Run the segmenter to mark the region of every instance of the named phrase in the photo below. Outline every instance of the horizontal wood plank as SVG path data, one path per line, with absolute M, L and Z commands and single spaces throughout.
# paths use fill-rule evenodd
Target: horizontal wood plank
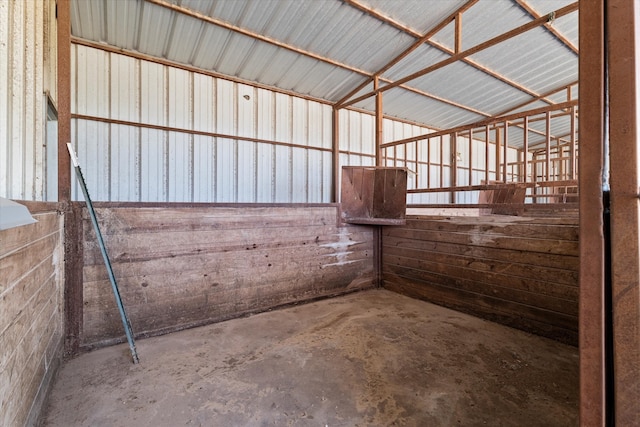
M 272 307 L 369 287 L 375 284 L 373 237 L 372 227 L 338 224 L 337 205 L 326 206 L 274 207 L 203 207 L 187 208 L 102 207 L 97 210 L 107 246 L 123 300 L 136 334 L 151 335 L 268 309 Z M 86 211 L 83 215 L 83 347 L 90 347 L 121 338 L 123 332 L 106 271 Z
M 550 218 L 533 218 L 498 216 L 481 217 L 409 217 L 405 226 L 384 228 L 383 233 L 383 285 L 389 289 L 532 332 L 574 344 L 577 342 L 577 323 L 579 290 L 578 225 L 575 217 Z
M 488 258 L 461 256 L 453 256 L 437 252 L 384 246 L 383 251 L 384 255 L 406 258 L 416 261 L 425 261 L 462 269 L 468 270 L 480 277 L 485 277 L 489 280 L 496 280 L 501 275 L 509 277 L 540 280 L 555 284 L 560 284 L 578 287 L 578 270 L 543 267 L 527 264 L 495 260 Z
M 383 240 L 385 247 L 390 247 L 405 248 L 436 252 L 456 256 L 460 255 L 463 256 L 476 257 L 480 259 L 491 259 L 499 261 L 512 262 L 523 264 L 553 268 L 566 269 L 573 271 L 577 271 L 579 266 L 579 257 L 571 255 L 564 255 L 522 251 L 484 246 L 475 246 L 462 244 L 442 242 L 436 242 L 391 236 L 385 236 Z
M 0 231 L 0 259 L 13 252 L 19 249 L 29 245 L 38 240 L 60 231 L 60 216 L 54 212 L 52 213 L 45 213 L 32 215 L 38 222 L 22 226 Z

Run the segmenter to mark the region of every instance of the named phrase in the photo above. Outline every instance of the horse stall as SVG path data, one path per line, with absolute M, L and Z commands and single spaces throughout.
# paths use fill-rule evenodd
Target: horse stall
M 523 0 L 273 0 L 91 0 L 0 1 L 0 426 L 483 426 L 632 425 L 640 416 L 636 401 L 639 363 L 637 173 L 633 36 L 635 3 Z M 605 39 L 605 16 L 617 24 L 608 28 Z

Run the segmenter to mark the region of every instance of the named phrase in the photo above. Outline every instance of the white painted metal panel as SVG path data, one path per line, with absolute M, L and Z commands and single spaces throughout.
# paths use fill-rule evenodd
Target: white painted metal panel
M 110 162 L 110 178 L 111 184 L 109 198 L 111 200 L 126 201 L 140 201 L 140 178 L 139 174 L 140 152 L 140 144 L 139 140 L 140 130 L 130 126 L 111 125 Z
M 288 203 L 292 201 L 292 181 L 293 179 L 291 165 L 292 167 L 292 148 L 283 146 L 275 146 L 275 197 L 274 202 Z
M 292 202 L 297 203 L 303 203 L 308 202 L 307 196 L 308 174 L 308 156 L 307 158 L 308 151 L 300 148 L 294 148 L 292 151 L 292 165 L 291 163 L 292 171 Z
M 152 202 L 160 202 L 168 200 L 166 171 L 165 167 L 166 147 L 168 140 L 167 132 L 153 129 L 143 129 L 141 131 L 140 179 L 141 191 L 141 201 Z
M 51 52 L 55 52 L 55 22 L 49 20 L 56 4 L 50 0 L 35 2 L 13 1 L 0 3 L 0 196 L 8 198 L 30 200 L 45 200 L 47 181 L 46 168 L 46 101 L 45 90 L 51 87 L 52 79 L 55 84 L 55 63 L 51 63 Z M 56 102 L 54 89 L 51 94 L 53 101 Z

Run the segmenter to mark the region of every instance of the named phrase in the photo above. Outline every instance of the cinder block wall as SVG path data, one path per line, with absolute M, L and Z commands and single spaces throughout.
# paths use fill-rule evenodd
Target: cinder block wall
M 152 207 L 148 204 L 141 205 L 102 203 L 97 205 L 97 212 L 123 300 L 135 334 L 139 336 L 154 335 L 223 320 L 284 305 L 375 286 L 373 229 L 369 227 L 339 224 L 337 205 L 261 205 L 229 206 L 199 205 L 183 206 L 169 204 Z M 124 332 L 106 272 L 86 209 L 81 226 L 84 240 L 81 268 L 83 272 L 81 313 L 82 325 L 81 347 L 88 348 L 109 344 L 124 339 Z
M 62 217 L 55 210 L 55 204 L 27 203 L 38 223 L 0 231 L 0 425 L 5 426 L 35 425 L 52 380 L 61 361 L 63 346 L 63 276 L 64 272 L 63 229 Z
M 411 217 L 403 227 L 385 227 L 383 231 L 383 284 L 385 288 L 537 334 L 576 345 L 578 340 L 578 267 L 578 217 L 548 218 L 529 218 L 493 215 L 477 217 Z

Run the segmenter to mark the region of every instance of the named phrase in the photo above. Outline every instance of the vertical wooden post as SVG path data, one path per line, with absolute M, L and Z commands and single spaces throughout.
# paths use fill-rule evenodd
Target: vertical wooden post
M 457 153 L 457 134 L 453 132 L 450 136 L 451 167 L 450 178 L 450 187 L 457 187 L 457 170 L 458 166 Z M 450 203 L 456 203 L 455 191 L 450 191 Z
M 430 174 L 431 168 L 431 154 L 430 156 L 431 150 L 431 138 L 427 138 L 427 169 L 426 167 L 427 173 L 427 188 L 431 188 L 431 181 L 430 177 L 431 173 Z
M 440 181 L 439 183 L 440 187 L 444 187 L 444 159 L 443 155 L 444 155 L 443 141 L 443 137 L 441 136 L 439 137 L 440 143 Z
M 639 197 L 640 177 L 638 156 L 640 149 L 638 122 L 640 118 L 640 110 L 638 106 L 638 71 L 636 67 L 640 50 L 638 38 L 640 22 L 634 19 L 640 16 L 638 1 L 609 0 L 606 4 L 609 99 L 609 113 L 611 222 L 611 255 L 614 385 L 615 407 L 615 424 L 622 426 L 638 425 L 640 418 L 640 322 L 640 205 Z
M 490 171 L 490 165 L 489 167 L 490 159 L 490 154 L 489 150 L 490 144 L 490 140 L 489 136 L 490 134 L 489 125 L 486 125 L 485 128 L 485 184 L 488 184 L 490 180 L 489 169 Z
M 546 111 L 546 139 L 545 146 L 546 150 L 545 169 L 546 169 L 545 173 L 546 181 L 550 181 L 550 168 L 551 164 L 550 157 L 551 153 L 550 151 L 551 141 L 550 118 L 550 111 Z
M 64 242 L 65 258 L 64 266 L 65 288 L 64 292 L 65 330 L 65 354 L 69 356 L 78 354 L 81 340 L 81 326 L 83 315 L 82 268 L 82 210 L 79 204 L 71 204 L 71 164 L 66 145 L 71 139 L 71 47 L 70 0 L 57 0 L 57 91 L 58 125 L 58 195 L 60 209 L 64 214 Z
M 469 177 L 468 182 L 469 186 L 473 185 L 473 129 L 469 130 L 469 142 L 468 157 Z
M 507 174 L 508 170 L 508 131 L 509 123 L 505 121 L 504 126 L 504 141 L 503 148 L 504 152 L 503 159 L 503 182 L 508 182 L 508 178 Z
M 500 166 L 501 164 L 500 160 L 501 156 L 501 136 L 500 132 L 499 127 L 494 125 L 495 133 L 495 167 L 496 171 L 495 172 L 495 181 L 498 182 L 501 180 L 500 173 Z
M 419 156 L 420 152 L 419 148 L 420 144 L 420 141 L 417 141 L 413 144 L 415 144 L 415 172 L 414 176 L 415 188 L 419 188 L 419 172 L 420 166 L 419 168 L 420 158 Z
M 339 124 L 339 109 L 334 106 L 332 112 L 332 180 L 333 182 L 331 199 L 333 203 L 338 203 L 340 196 L 340 157 Z
M 605 342 L 604 255 L 602 174 L 603 170 L 604 112 L 605 75 L 604 52 L 604 2 L 596 1 L 580 2 L 579 11 L 579 43 L 581 52 L 579 58 L 579 104 L 580 118 L 579 123 L 580 145 L 579 201 L 580 207 L 580 278 L 579 308 L 580 384 L 580 424 L 587 426 L 605 426 Z
M 558 163 L 558 180 L 563 180 L 566 178 L 564 177 L 565 171 L 564 148 L 561 144 L 560 138 L 556 138 L 557 155 L 558 159 L 556 162 Z
M 383 142 L 383 105 L 382 92 L 378 91 L 375 98 L 376 104 L 375 119 L 375 136 L 376 158 L 376 166 L 383 166 L 381 145 Z M 378 90 L 379 83 L 378 76 L 374 76 L 374 90 Z
M 58 121 L 58 201 L 68 203 L 71 198 L 71 166 L 66 144 L 71 141 L 71 37 L 70 14 L 70 0 L 58 0 L 57 5 L 57 95 Z
M 570 146 L 570 150 L 569 173 L 570 179 L 576 179 L 576 165 L 577 167 L 576 158 L 576 109 L 574 105 L 571 110 L 571 125 Z
M 524 156 L 523 163 L 524 174 L 523 180 L 525 183 L 528 182 L 528 163 L 529 141 L 528 134 L 529 134 L 528 130 L 529 124 L 529 117 L 525 115 L 524 120 L 524 124 L 523 151 Z

